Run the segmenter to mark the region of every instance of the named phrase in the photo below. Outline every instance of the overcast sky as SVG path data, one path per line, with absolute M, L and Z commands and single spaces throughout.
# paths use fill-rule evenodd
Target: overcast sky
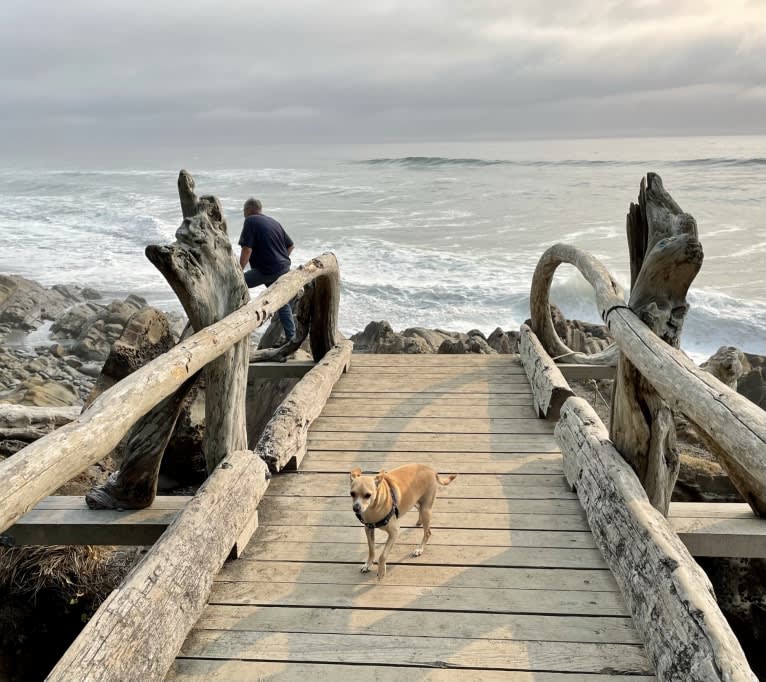
M 187 145 L 197 141 L 213 144 L 292 142 L 447 140 L 640 134 L 766 133 L 766 0 L 425 0 L 273 0 L 267 3 L 250 0 L 122 0 L 3 0 L 0 8 L 0 145 L 15 151 L 47 145 L 150 144 Z

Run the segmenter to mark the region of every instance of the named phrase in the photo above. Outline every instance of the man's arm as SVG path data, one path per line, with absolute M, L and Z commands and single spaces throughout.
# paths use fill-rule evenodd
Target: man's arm
M 249 260 L 250 256 L 252 253 L 252 249 L 246 246 L 242 246 L 239 260 L 240 266 L 244 269 Z
M 291 254 L 294 249 L 294 244 L 292 244 L 288 247 L 287 252 L 288 256 Z

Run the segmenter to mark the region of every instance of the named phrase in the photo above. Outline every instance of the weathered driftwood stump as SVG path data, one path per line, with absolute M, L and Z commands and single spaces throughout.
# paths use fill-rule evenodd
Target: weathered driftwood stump
M 194 191 L 194 180 L 187 171 L 181 170 L 178 181 L 179 196 L 184 220 L 176 233 L 176 242 L 167 246 L 147 246 L 146 255 L 165 277 L 179 298 L 194 330 L 198 331 L 222 319 L 249 301 L 249 294 L 240 266 L 233 253 L 219 199 L 213 196 L 197 197 Z M 224 354 L 206 366 L 206 426 L 204 448 L 208 472 L 212 471 L 227 453 L 247 448 L 245 421 L 245 402 L 249 341 L 245 337 Z
M 694 218 L 683 212 L 665 189 L 658 175 L 651 173 L 641 183 L 638 204 L 632 204 L 627 219 L 627 231 L 631 266 L 631 291 L 628 305 L 653 332 L 672 347 L 678 348 L 683 324 L 688 308 L 686 297 L 689 286 L 701 267 L 703 255 Z M 674 418 L 671 409 L 648 381 L 644 379 L 632 363 L 621 353 L 618 363 L 611 408 L 610 436 L 618 450 L 636 472 L 653 506 L 666 515 L 679 469 L 679 459 L 676 447 Z
M 144 508 L 150 506 L 156 496 L 157 480 L 162 456 L 173 432 L 187 395 L 199 374 L 195 374 L 175 393 L 161 402 L 137 422 L 115 450 L 120 468 L 109 476 L 107 482 L 90 490 L 85 497 L 89 507 L 95 509 L 123 508 L 128 509 Z M 149 308 L 132 315 L 120 338 L 114 343 L 86 405 L 88 405 L 105 390 L 173 347 L 175 340 L 165 315 L 159 311 Z

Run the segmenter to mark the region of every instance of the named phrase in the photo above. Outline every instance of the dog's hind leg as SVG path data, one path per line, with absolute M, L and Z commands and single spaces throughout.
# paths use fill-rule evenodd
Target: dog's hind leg
M 413 557 L 419 556 L 423 553 L 425 546 L 430 538 L 431 534 L 430 526 L 431 522 L 431 508 L 424 506 L 420 508 L 419 520 L 423 527 L 423 538 L 419 547 L 412 552 Z

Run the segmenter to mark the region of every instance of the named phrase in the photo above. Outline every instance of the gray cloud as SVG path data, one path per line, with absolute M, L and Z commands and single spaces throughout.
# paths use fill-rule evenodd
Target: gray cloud
M 318 0 L 268 2 L 145 0 L 116 4 L 85 0 L 58 2 L 5 1 L 0 28 L 0 120 L 5 147 L 20 149 L 26 145 L 100 142 L 133 143 L 136 139 L 186 145 L 200 136 L 209 143 L 234 143 L 245 135 L 251 142 L 467 138 L 524 135 L 579 135 L 641 133 L 760 132 L 766 130 L 766 28 L 762 0 L 721 3 L 695 0 L 572 1 L 434 0 L 348 3 Z

